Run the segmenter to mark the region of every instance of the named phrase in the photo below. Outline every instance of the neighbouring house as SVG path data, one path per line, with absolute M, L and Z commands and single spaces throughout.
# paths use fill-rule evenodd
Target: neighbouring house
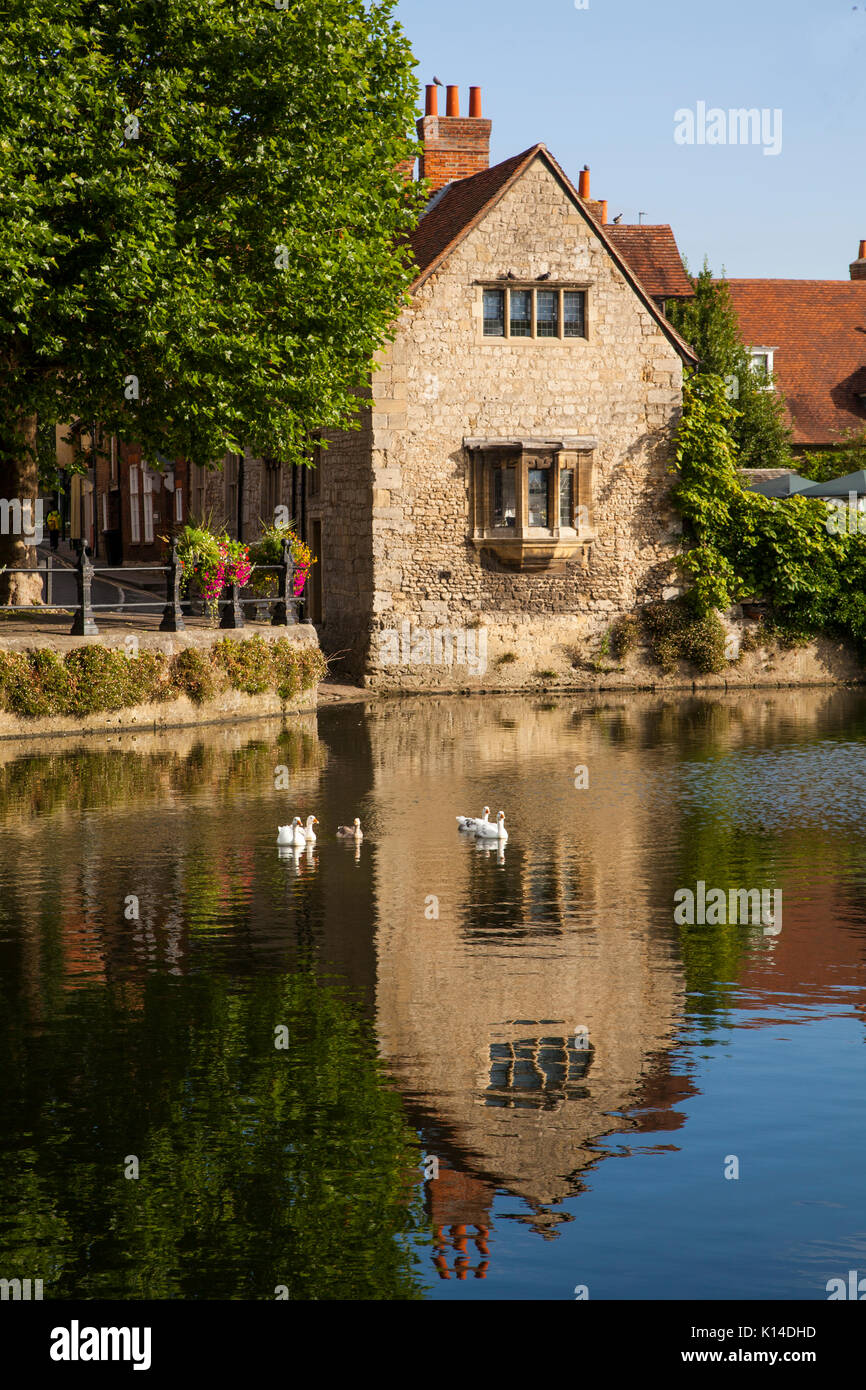
M 638 603 L 662 597 L 673 581 L 680 526 L 669 499 L 672 438 L 681 413 L 683 364 L 696 358 L 659 308 L 663 299 L 692 293 L 669 228 L 607 226 L 605 205 L 590 200 L 587 169 L 581 194 L 542 143 L 489 168 L 490 121 L 482 118 L 479 90 L 471 89 L 469 116 L 460 117 L 457 88 L 449 88 L 447 114 L 438 116 L 436 87 L 428 87 L 426 115 L 417 124 L 423 148 L 418 174 L 431 180 L 432 196 L 412 238 L 418 273 L 392 343 L 378 355 L 358 433 L 334 433 L 320 451 L 307 502 L 311 544 L 321 560 L 314 614 L 325 649 L 344 654 L 348 670 L 376 686 L 468 686 L 480 672 L 460 663 L 461 649 L 477 654 L 482 631 L 487 662 L 503 671 L 518 649 L 544 668 L 555 651 L 586 655 L 587 640 Z
M 774 375 L 786 402 L 795 452 L 838 447 L 844 436 L 866 432 L 866 241 L 860 241 L 858 258 L 850 265 L 850 279 L 821 281 L 736 279 L 727 281 L 743 338 L 756 365 Z
M 84 474 L 71 471 L 73 448 L 66 440 L 68 425 L 55 426 L 57 464 L 65 481 L 58 498 L 67 539 L 85 542 L 96 561 L 103 564 L 135 566 L 161 562 L 166 547 L 160 538 L 189 519 L 188 468 L 184 460 L 159 460 L 160 468 L 152 468 L 142 457 L 140 446 L 125 445 L 98 427 L 82 434 L 82 447 L 89 452 L 93 443 L 94 462 Z
M 98 563 L 131 567 L 163 563 L 166 537 L 191 520 L 209 519 L 218 529 L 224 526 L 232 537 L 254 542 L 261 533 L 261 519 L 273 520 L 277 507 L 285 506 L 292 517 L 304 515 L 298 504 L 302 495 L 301 467 L 293 468 L 246 454 L 227 454 L 217 468 L 203 468 L 181 459 L 143 459 L 141 446 L 122 443 L 97 429 L 95 464 L 84 474 L 69 473 L 61 500 L 67 538 L 85 541 Z M 57 458 L 60 469 L 68 469 L 72 456 L 72 446 L 64 442 L 65 426 L 56 426 Z M 89 449 L 90 435 L 84 435 L 83 446 Z

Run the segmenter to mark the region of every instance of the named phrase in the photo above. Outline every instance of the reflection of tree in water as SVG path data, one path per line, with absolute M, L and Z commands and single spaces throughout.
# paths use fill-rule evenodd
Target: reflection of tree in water
M 57 811 L 99 810 L 157 801 L 170 794 L 192 797 L 204 793 L 212 803 L 251 787 L 273 786 L 275 763 L 288 767 L 289 777 L 322 768 L 327 755 L 311 729 L 301 726 L 275 728 L 271 739 L 248 740 L 243 746 L 228 749 L 216 742 L 193 741 L 187 731 L 169 731 L 155 748 L 151 739 L 142 739 L 140 752 L 130 738 L 123 747 L 70 747 L 66 741 L 58 753 L 27 755 L 0 762 L 0 817 L 23 811 L 30 817 Z M 186 746 L 179 752 L 177 746 L 181 739 Z
M 407 1299 L 421 1296 L 408 1237 L 424 1220 L 406 1179 L 420 1157 L 397 1098 L 380 1073 L 373 1036 L 341 994 L 300 975 L 280 974 L 247 980 L 240 991 L 227 977 L 201 974 L 179 985 L 163 974 L 147 979 L 138 1013 L 127 1012 L 118 991 L 96 987 L 80 989 L 55 1006 L 51 1027 L 38 1037 L 27 1029 L 23 1005 L 5 1013 L 0 1035 L 6 1081 L 0 1103 L 0 1178 L 4 1215 L 0 1260 L 5 1276 L 42 1277 L 46 1297 L 273 1299 L 278 1285 L 286 1285 L 292 1299 Z M 124 1178 L 126 1155 L 139 1158 L 140 1178 Z M 275 1025 L 288 1027 L 288 1050 L 275 1048 Z

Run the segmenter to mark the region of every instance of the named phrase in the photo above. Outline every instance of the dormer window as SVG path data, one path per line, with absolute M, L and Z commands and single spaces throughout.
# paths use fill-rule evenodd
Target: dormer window
M 487 286 L 482 289 L 483 337 L 508 340 L 545 339 L 561 340 L 586 337 L 586 289 L 529 285 L 519 283 L 505 288 Z
M 772 380 L 774 355 L 774 349 L 761 347 L 752 347 L 748 349 L 750 362 L 750 368 L 753 374 L 765 383 L 763 389 L 769 391 L 773 390 Z
M 504 566 L 527 571 L 559 569 L 595 536 L 592 527 L 592 478 L 594 439 L 572 437 L 558 440 L 466 440 L 471 460 L 471 521 L 473 545 L 493 556 Z

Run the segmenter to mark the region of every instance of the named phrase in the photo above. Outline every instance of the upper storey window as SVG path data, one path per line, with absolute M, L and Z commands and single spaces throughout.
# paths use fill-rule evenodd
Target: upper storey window
M 586 337 L 586 290 L 560 287 L 544 287 L 516 285 L 505 288 L 483 288 L 483 333 L 485 338 L 516 339 L 557 339 Z

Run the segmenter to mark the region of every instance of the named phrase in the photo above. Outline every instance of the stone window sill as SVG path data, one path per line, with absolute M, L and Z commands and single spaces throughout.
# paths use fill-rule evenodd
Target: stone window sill
M 473 545 L 480 551 L 486 551 L 492 554 L 507 568 L 529 573 L 549 571 L 562 572 L 567 562 L 574 559 L 584 547 L 595 541 L 595 532 L 587 530 L 558 533 L 530 530 L 522 535 L 507 534 L 498 530 L 473 537 Z

